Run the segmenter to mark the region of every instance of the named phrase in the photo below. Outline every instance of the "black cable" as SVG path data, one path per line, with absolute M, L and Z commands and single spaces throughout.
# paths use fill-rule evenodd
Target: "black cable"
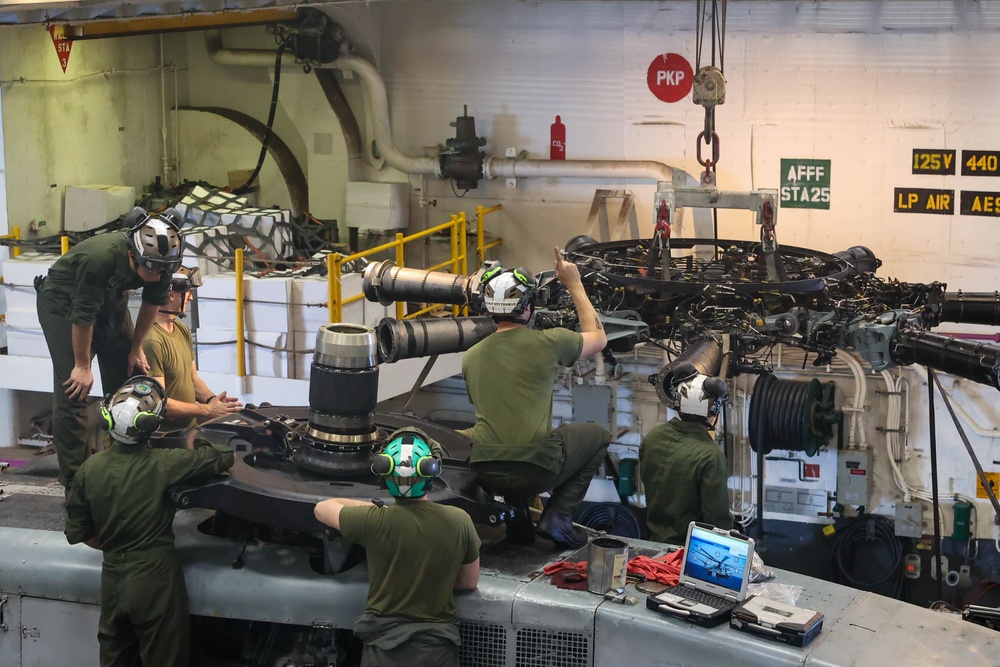
M 878 588 L 888 586 L 889 596 L 902 600 L 904 585 L 903 563 L 904 551 L 901 541 L 896 537 L 892 522 L 880 515 L 861 514 L 842 527 L 838 527 L 832 553 L 833 568 L 836 582 L 859 589 L 884 594 Z M 891 558 L 885 572 L 873 572 L 875 561 L 869 557 L 871 547 L 882 547 Z M 859 559 L 858 548 L 868 546 L 865 553 Z
M 935 411 L 934 400 L 935 394 L 934 379 L 934 370 L 928 365 L 927 369 L 928 383 L 928 409 L 931 469 L 932 495 L 932 501 L 934 525 L 934 549 L 933 556 L 936 562 L 938 597 L 938 601 L 943 599 L 943 587 L 944 573 L 941 566 L 940 506 L 938 499 L 938 478 Z
M 258 162 L 254 170 L 246 182 L 241 186 L 233 191 L 236 195 L 242 195 L 250 191 L 253 183 L 260 173 L 268 150 L 269 142 L 272 135 L 272 130 L 276 109 L 280 84 L 281 60 L 288 41 L 283 41 L 279 43 L 276 53 L 275 70 L 271 101 L 264 140 L 262 142 Z
M 605 531 L 611 535 L 637 539 L 641 537 L 641 530 L 639 522 L 630 508 L 626 505 L 612 502 L 595 504 L 582 512 L 576 522 L 586 527 Z

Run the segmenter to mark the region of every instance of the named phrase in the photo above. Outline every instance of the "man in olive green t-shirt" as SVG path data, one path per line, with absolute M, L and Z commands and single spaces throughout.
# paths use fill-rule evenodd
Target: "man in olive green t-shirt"
M 470 463 L 480 481 L 491 491 L 504 496 L 508 502 L 521 503 L 547 490 L 552 492 L 536 528 L 538 534 L 575 549 L 586 544 L 586 537 L 572 524 L 572 516 L 582 502 L 591 481 L 603 461 L 612 435 L 595 423 L 566 424 L 552 430 L 552 400 L 555 382 L 560 369 L 601 351 L 608 344 L 604 328 L 583 287 L 577 265 L 565 261 L 555 249 L 555 275 L 572 297 L 582 332 L 559 328 L 540 331 L 526 327 L 533 308 L 534 276 L 521 269 L 488 271 L 482 278 L 484 306 L 498 324 L 497 331 L 473 346 L 463 357 L 462 372 L 476 415 L 476 425 L 461 432 L 474 442 Z M 531 531 L 508 525 L 508 537 L 522 542 L 534 539 Z
M 385 477 L 387 490 L 396 499 L 391 506 L 348 498 L 332 498 L 315 505 L 316 519 L 340 531 L 344 539 L 365 546 L 369 572 L 369 591 L 365 613 L 356 621 L 355 632 L 365 645 L 360 667 L 408 667 L 412 665 L 434 665 L 438 667 L 457 667 L 461 637 L 455 624 L 456 612 L 453 590 L 474 590 L 478 584 L 480 540 L 469 515 L 461 509 L 432 502 L 425 496 L 440 469 L 441 448 L 419 429 L 403 428 L 390 435 L 383 452 L 377 455 L 373 470 Z
M 199 423 L 239 411 L 243 407 L 236 397 L 228 397 L 226 391 L 216 396 L 199 376 L 193 354 L 191 331 L 179 318 L 186 317 L 186 309 L 195 288 L 201 284 L 199 270 L 181 266 L 172 276 L 168 303 L 156 313 L 153 326 L 143 344 L 143 349 L 149 364 L 149 375 L 164 385 L 168 397 L 165 420 L 161 430 L 169 431 L 189 429 Z

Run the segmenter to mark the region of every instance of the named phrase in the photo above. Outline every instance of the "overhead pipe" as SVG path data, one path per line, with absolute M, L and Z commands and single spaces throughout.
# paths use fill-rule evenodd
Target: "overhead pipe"
M 486 155 L 483 170 L 485 179 L 510 178 L 548 178 L 639 179 L 657 182 L 672 180 L 675 169 L 661 162 L 642 160 L 545 160 L 522 158 L 504 158 Z M 365 88 L 371 107 L 374 138 L 380 154 L 388 165 L 407 174 L 431 175 L 444 179 L 438 157 L 420 158 L 406 155 L 395 146 L 392 138 L 386 89 L 384 81 L 377 69 L 367 60 L 359 56 L 345 55 L 324 66 L 351 72 L 358 76 Z M 270 49 L 233 49 L 223 47 L 221 31 L 206 31 L 206 47 L 212 60 L 221 65 L 271 67 L 276 54 Z M 294 63 L 294 56 L 285 53 L 283 63 Z

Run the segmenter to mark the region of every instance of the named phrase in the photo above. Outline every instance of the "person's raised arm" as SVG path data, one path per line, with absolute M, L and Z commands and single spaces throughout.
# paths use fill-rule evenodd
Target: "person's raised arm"
M 586 357 L 598 353 L 607 345 L 607 338 L 606 333 L 594 307 L 586 293 L 576 264 L 564 260 L 558 248 L 554 248 L 555 254 L 555 270 L 557 278 L 570 294 L 577 314 L 583 339 L 583 345 L 580 357 Z

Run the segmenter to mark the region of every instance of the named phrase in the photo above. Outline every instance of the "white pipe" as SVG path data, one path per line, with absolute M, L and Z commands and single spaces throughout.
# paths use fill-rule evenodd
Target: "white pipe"
M 161 158 L 162 179 L 163 187 L 169 187 L 169 180 L 170 160 L 168 152 L 167 125 L 167 107 L 165 79 L 166 74 L 165 70 L 166 68 L 164 56 L 163 35 L 159 34 L 160 66 L 161 108 L 162 115 L 161 130 L 161 141 L 162 145 Z
M 663 163 L 643 160 L 539 160 L 496 157 L 486 154 L 483 169 L 485 179 L 544 177 L 550 178 L 635 179 L 658 181 L 670 181 L 673 177 L 673 168 Z M 377 69 L 366 59 L 348 54 L 337 59 L 327 66 L 355 73 L 360 77 L 368 96 L 372 115 L 374 138 L 380 154 L 391 167 L 408 174 L 433 175 L 444 179 L 438 158 L 416 158 L 403 153 L 393 144 L 385 84 Z M 206 47 L 211 59 L 219 65 L 269 67 L 274 63 L 275 51 L 264 49 L 230 49 L 223 46 L 221 31 L 205 32 Z M 286 52 L 283 57 L 282 64 L 294 64 L 294 56 Z
M 561 178 L 598 178 L 621 179 L 631 178 L 658 181 L 670 181 L 673 177 L 674 169 L 663 163 L 652 161 L 604 160 L 538 160 L 487 156 L 484 162 L 484 177 L 491 180 L 498 178 L 556 177 Z
M 206 49 L 211 59 L 217 64 L 227 66 L 270 67 L 274 65 L 276 58 L 276 50 L 266 49 L 251 49 L 227 48 L 223 46 L 222 34 L 220 30 L 206 30 L 205 35 Z M 282 57 L 282 65 L 295 65 L 295 55 L 285 50 Z

